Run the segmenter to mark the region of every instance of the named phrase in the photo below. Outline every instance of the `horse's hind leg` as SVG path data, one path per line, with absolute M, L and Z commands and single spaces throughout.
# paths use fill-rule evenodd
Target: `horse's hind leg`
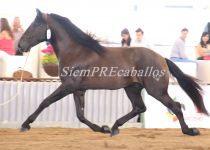
M 180 123 L 182 130 L 183 133 L 189 135 L 193 136 L 195 135 L 199 135 L 199 130 L 195 128 L 189 128 L 185 122 L 181 108 L 181 104 L 178 102 L 173 101 L 171 97 L 169 96 L 167 92 L 166 93 L 161 95 L 162 96 L 155 96 L 156 100 L 157 99 L 168 108 L 176 115 Z
M 26 121 L 22 124 L 21 129 L 22 132 L 26 131 L 30 129 L 30 123 L 34 122 L 35 120 L 42 111 L 51 104 L 59 100 L 69 94 L 73 92 L 74 90 L 70 88 L 70 86 L 62 84 L 54 91 L 54 92 L 45 99 L 43 101 L 32 115 L 29 116 Z
M 128 97 L 130 100 L 133 108 L 131 112 L 117 120 L 113 126 L 111 130 L 111 136 L 113 136 L 119 133 L 119 131 L 118 127 L 121 126 L 129 120 L 134 117 L 138 114 L 142 113 L 146 111 L 146 108 L 142 99 L 141 94 L 142 87 L 141 87 L 138 85 L 134 85 L 132 86 L 131 86 L 124 88 Z
M 84 113 L 84 97 L 85 91 L 75 91 L 73 94 L 76 107 L 76 111 L 78 119 L 83 123 L 90 127 L 93 131 L 98 132 L 106 133 L 110 133 L 110 130 L 108 126 L 104 126 L 100 127 L 97 125 L 92 123 L 88 120 L 85 118 Z

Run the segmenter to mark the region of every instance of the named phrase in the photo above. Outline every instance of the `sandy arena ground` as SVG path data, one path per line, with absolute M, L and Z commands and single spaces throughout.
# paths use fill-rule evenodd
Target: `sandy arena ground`
M 210 150 L 210 129 L 200 129 L 202 135 L 193 137 L 184 135 L 181 133 L 180 129 L 140 129 L 136 128 L 122 129 L 119 135 L 111 138 L 108 134 L 106 135 L 99 133 L 94 132 L 88 129 L 79 129 L 57 128 L 32 128 L 29 132 L 25 133 L 21 133 L 16 129 L 0 129 L 0 150 Z

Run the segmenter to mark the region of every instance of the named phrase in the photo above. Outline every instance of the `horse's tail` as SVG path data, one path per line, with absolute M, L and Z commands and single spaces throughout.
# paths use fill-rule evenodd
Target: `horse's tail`
M 178 67 L 178 66 L 168 59 L 166 57 L 165 61 L 166 60 L 169 70 L 174 77 L 176 77 L 178 82 L 181 87 L 187 94 L 192 100 L 195 106 L 197 107 L 198 111 L 207 115 L 209 115 L 208 111 L 206 109 L 204 104 L 202 94 L 201 96 L 202 89 L 197 82 L 198 80 L 195 78 L 183 73 Z

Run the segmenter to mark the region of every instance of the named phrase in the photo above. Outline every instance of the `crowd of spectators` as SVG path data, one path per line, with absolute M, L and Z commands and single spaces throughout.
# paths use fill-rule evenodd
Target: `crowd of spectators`
M 13 22 L 12 26 L 10 26 L 8 21 L 7 18 L 0 18 L 0 50 L 1 54 L 16 55 L 23 55 L 17 49 L 17 45 L 20 38 L 24 32 L 24 29 L 22 27 L 21 22 L 19 17 L 15 17 L 13 21 Z
M 186 28 L 182 28 L 184 29 L 181 29 L 180 35 L 177 39 L 172 46 L 170 54 L 170 56 L 169 56 L 172 61 L 183 62 L 196 62 L 194 61 L 189 59 L 186 53 L 186 48 L 185 43 L 189 30 Z M 121 38 L 122 36 L 121 45 L 123 47 L 142 47 L 151 48 L 150 44 L 148 42 L 144 37 L 144 31 L 140 28 L 136 29 L 135 34 L 136 36 L 134 40 L 131 38 L 129 30 L 126 28 L 121 31 Z M 210 40 L 209 36 L 210 36 L 209 32 L 203 32 L 201 36 L 200 41 L 195 47 L 196 57 L 197 60 L 210 60 Z

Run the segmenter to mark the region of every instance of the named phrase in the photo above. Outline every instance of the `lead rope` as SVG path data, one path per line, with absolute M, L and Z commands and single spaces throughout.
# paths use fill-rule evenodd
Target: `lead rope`
M 13 101 L 14 99 L 15 101 L 15 98 L 19 95 L 20 87 L 18 83 L 18 85 L 16 94 L 6 101 L 0 104 L 0 107 L 5 105 Z M 30 50 L 26 58 L 26 60 L 23 67 L 21 75 L 20 81 L 17 82 L 20 83 L 24 82 L 23 81 L 23 74 L 27 61 L 30 54 Z

